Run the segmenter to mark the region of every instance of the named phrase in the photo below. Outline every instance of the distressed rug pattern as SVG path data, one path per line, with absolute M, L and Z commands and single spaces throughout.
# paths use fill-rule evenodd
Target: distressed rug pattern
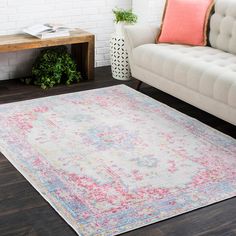
M 232 197 L 236 196 L 236 141 L 229 137 L 175 110 L 123 85 L 111 87 L 8 104 L 0 105 L 0 150 L 8 159 L 79 235 L 115 235 L 153 223 Z

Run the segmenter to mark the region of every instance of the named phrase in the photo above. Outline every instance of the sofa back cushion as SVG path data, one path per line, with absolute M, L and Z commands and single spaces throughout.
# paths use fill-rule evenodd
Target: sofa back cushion
M 210 45 L 215 48 L 223 50 L 230 53 L 236 54 L 236 0 L 216 0 L 215 7 L 215 12 L 212 16 L 210 22 L 210 33 L 209 37 Z

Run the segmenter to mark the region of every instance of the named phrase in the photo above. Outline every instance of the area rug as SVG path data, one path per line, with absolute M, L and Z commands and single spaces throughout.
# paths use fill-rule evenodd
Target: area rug
M 199 122 L 124 85 L 105 88 L 2 105 L 0 107 L 0 150 L 8 159 L 79 235 L 115 235 L 157 222 L 219 201 L 236 196 L 236 140 L 217 131 Z

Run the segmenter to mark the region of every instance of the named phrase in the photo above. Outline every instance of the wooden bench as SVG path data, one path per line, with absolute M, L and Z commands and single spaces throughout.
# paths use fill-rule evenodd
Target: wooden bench
M 0 36 L 0 52 L 11 52 L 32 49 L 48 47 L 63 45 L 71 45 L 71 52 L 73 57 L 78 65 L 78 69 L 81 73 L 83 77 L 91 81 L 94 77 L 94 35 L 88 32 L 79 29 L 75 29 L 77 30 L 71 31 L 71 36 L 46 39 L 42 40 L 29 35 L 23 34 L 8 35 Z

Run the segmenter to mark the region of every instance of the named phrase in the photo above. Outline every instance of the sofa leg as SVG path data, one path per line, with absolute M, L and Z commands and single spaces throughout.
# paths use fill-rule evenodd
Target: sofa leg
M 136 88 L 137 91 L 140 91 L 141 86 L 143 82 L 142 81 L 138 81 Z

